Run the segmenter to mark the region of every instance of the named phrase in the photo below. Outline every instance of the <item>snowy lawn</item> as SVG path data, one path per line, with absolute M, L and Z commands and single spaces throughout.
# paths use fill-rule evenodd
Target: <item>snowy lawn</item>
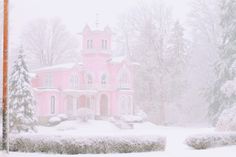
M 89 123 L 79 123 L 76 121 L 67 121 L 54 127 L 47 127 L 39 126 L 37 135 L 43 135 L 47 134 L 52 135 L 70 135 L 89 136 L 93 135 L 100 136 L 111 136 L 134 135 L 149 135 L 147 136 L 156 135 L 162 135 L 167 137 L 167 143 L 166 150 L 163 152 L 134 153 L 124 154 L 100 154 L 96 155 L 88 154 L 73 155 L 72 157 L 102 157 L 102 156 L 109 157 L 162 157 L 170 157 L 174 156 L 187 157 L 208 157 L 212 156 L 217 157 L 235 157 L 236 151 L 236 146 L 230 146 L 218 148 L 213 148 L 205 150 L 195 150 L 187 146 L 184 142 L 186 138 L 192 135 L 197 134 L 206 134 L 217 133 L 213 128 L 193 128 L 171 127 L 167 127 L 157 126 L 151 123 L 147 122 L 134 125 L 134 129 L 126 130 L 121 130 L 111 123 L 104 121 L 89 121 Z M 70 155 L 61 155 L 30 153 L 20 153 L 12 152 L 6 157 L 50 157 L 54 156 L 65 157 L 71 157 Z M 0 154 L 1 157 L 5 155 L 4 154 Z

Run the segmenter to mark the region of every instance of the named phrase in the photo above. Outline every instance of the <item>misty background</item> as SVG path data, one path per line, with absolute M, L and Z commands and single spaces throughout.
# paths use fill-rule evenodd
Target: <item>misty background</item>
M 139 63 L 139 68 L 136 69 L 135 76 L 135 91 L 134 104 L 137 109 L 142 109 L 148 116 L 149 120 L 158 124 L 171 125 L 209 125 L 214 123 L 223 109 L 229 107 L 232 102 L 231 100 L 225 104 L 221 101 L 227 98 L 221 93 L 220 87 L 227 79 L 220 83 L 218 82 L 217 61 L 221 60 L 219 53 L 222 41 L 221 34 L 223 29 L 221 22 L 222 8 L 221 0 L 154 0 L 150 1 L 128 0 L 122 0 L 118 1 L 112 0 L 89 0 L 85 1 L 81 0 L 11 0 L 10 3 L 10 67 L 15 58 L 18 47 L 24 46 L 27 56 L 27 62 L 30 66 L 31 70 L 35 68 L 68 62 L 75 62 L 80 60 L 81 37 L 79 34 L 87 23 L 95 29 L 96 23 L 102 28 L 109 25 L 114 33 L 113 40 L 113 55 L 117 56 L 122 55 L 126 55 L 132 60 Z M 48 39 L 55 39 L 55 44 L 54 49 L 49 49 L 48 44 Z M 39 55 L 49 54 L 53 53 L 54 58 L 48 58 L 39 60 Z M 2 11 L 1 13 L 1 27 L 2 25 Z M 221 100 L 217 100 L 220 96 Z

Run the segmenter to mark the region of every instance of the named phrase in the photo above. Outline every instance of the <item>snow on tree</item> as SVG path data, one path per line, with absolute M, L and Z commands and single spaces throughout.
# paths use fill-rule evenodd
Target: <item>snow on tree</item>
M 121 44 L 122 50 L 124 52 L 133 60 L 139 63 L 140 65 L 136 70 L 134 74 L 135 76 L 134 85 L 135 89 L 134 98 L 134 103 L 141 107 L 148 115 L 150 120 L 160 124 L 168 123 L 167 120 L 167 108 L 171 102 L 170 101 L 170 95 L 177 98 L 182 87 L 182 72 L 184 71 L 183 64 L 186 57 L 184 46 L 185 48 L 185 43 L 183 36 L 184 31 L 182 26 L 177 22 L 174 26 L 170 7 L 163 2 L 152 1 L 152 3 L 147 3 L 143 1 L 129 10 L 131 11 L 121 17 L 119 29 L 120 36 L 118 39 Z M 171 83 L 177 87 L 176 93 L 171 93 L 173 89 Z M 174 84 L 174 78 L 176 82 Z
M 183 97 L 183 95 L 185 91 L 187 86 L 185 74 L 186 74 L 187 51 L 186 42 L 188 42 L 184 38 L 184 29 L 182 25 L 181 25 L 179 21 L 176 21 L 173 26 L 170 33 L 169 38 L 167 51 L 165 54 L 167 62 L 168 68 L 168 72 L 167 77 L 169 81 L 168 83 L 167 98 L 168 103 L 166 111 L 167 113 L 166 117 L 168 122 L 171 123 L 181 123 L 183 117 L 179 115 L 185 115 L 184 112 L 183 107 L 185 107 L 183 101 L 182 103 Z M 176 114 L 173 113 L 175 112 Z M 172 116 L 175 115 L 177 116 Z
M 186 104 L 190 104 L 186 108 L 189 112 L 189 121 L 193 122 L 206 122 L 208 115 L 208 107 L 212 102 L 215 96 L 213 86 L 214 88 L 215 74 L 215 70 L 213 65 L 217 59 L 217 55 L 219 48 L 221 38 L 220 15 L 219 0 L 192 0 L 191 4 L 191 11 L 189 16 L 188 21 L 190 25 L 191 33 L 191 39 L 189 43 L 189 61 L 187 66 L 188 68 L 187 76 L 188 88 L 185 94 L 185 100 Z
M 236 96 L 236 78 L 232 79 L 234 80 L 229 80 L 224 83 L 221 87 L 221 92 L 228 98 L 235 96 Z
M 235 65 L 234 67 L 236 52 L 236 0 L 222 0 L 220 4 L 221 8 L 221 17 L 222 37 L 222 41 L 221 45 L 219 49 L 218 59 L 215 65 L 217 79 L 214 84 L 212 91 L 212 95 L 213 95 L 212 99 L 212 103 L 210 105 L 210 114 L 212 118 L 215 122 L 223 110 L 228 108 L 232 106 L 236 102 L 235 95 L 231 93 L 232 94 L 229 93 L 230 87 L 230 83 L 233 87 L 234 85 L 229 81 L 232 80 L 236 77 Z
M 135 103 L 144 109 L 148 114 L 150 119 L 160 124 L 164 124 L 165 122 L 166 87 L 165 76 L 167 72 L 167 68 L 166 63 L 164 58 L 164 54 L 167 49 L 167 45 L 168 35 L 171 29 L 172 21 L 171 11 L 167 5 L 163 2 L 158 2 L 156 1 L 150 4 L 147 3 L 143 2 L 138 3 L 138 5 L 130 9 L 130 12 L 127 13 L 125 17 L 121 19 L 121 23 L 120 30 L 123 41 L 125 51 L 130 58 L 135 61 L 139 63 L 140 65 L 136 72 L 134 77 L 136 78 L 134 84 L 135 90 L 134 97 Z
M 22 47 L 19 51 L 18 57 L 14 64 L 9 80 L 9 118 L 10 130 L 13 131 L 17 131 L 19 132 L 24 131 L 35 130 L 35 126 L 37 121 L 35 112 L 35 108 L 36 104 L 33 95 L 28 68 L 25 61 L 25 57 L 23 53 L 23 49 Z
M 186 69 L 186 60 L 187 54 L 186 41 L 184 38 L 184 29 L 182 25 L 177 21 L 174 25 L 171 31 L 170 38 L 168 45 L 168 49 L 167 53 L 169 69 L 170 79 L 171 77 L 170 85 L 172 89 L 170 89 L 170 95 L 169 100 L 177 97 L 178 100 L 183 93 L 183 91 L 186 84 L 186 81 L 184 80 L 184 76 L 183 76 Z M 176 100 L 177 99 L 173 100 L 176 101 Z
M 236 131 L 236 104 L 234 104 L 234 106 L 230 108 L 224 110 L 219 117 L 217 122 L 216 125 L 216 129 L 222 131 Z

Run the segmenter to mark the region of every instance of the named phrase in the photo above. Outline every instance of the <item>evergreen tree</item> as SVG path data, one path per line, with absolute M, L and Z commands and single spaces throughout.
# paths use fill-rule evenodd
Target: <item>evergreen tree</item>
M 225 92 L 222 92 L 222 88 L 227 81 L 232 80 L 234 79 L 236 75 L 235 71 L 236 51 L 236 0 L 222 0 L 221 5 L 221 13 L 222 13 L 221 17 L 222 37 L 222 41 L 221 45 L 219 49 L 218 61 L 216 63 L 215 67 L 217 78 L 211 91 L 210 103 L 211 102 L 209 109 L 209 113 L 211 117 L 214 122 L 217 120 L 220 114 L 224 109 L 232 106 L 236 101 L 236 99 L 235 95 L 228 96 L 223 93 Z
M 17 59 L 14 64 L 11 75 L 10 74 L 9 91 L 9 110 L 10 130 L 13 131 L 19 131 L 17 132 L 24 131 L 35 130 L 36 121 L 35 108 L 35 104 L 36 106 L 34 99 L 32 89 L 30 82 L 30 78 L 28 69 L 24 59 L 23 49 L 22 48 L 19 50 L 19 54 Z
M 171 31 L 168 50 L 169 57 L 168 55 L 169 61 L 168 61 L 170 76 L 171 81 L 170 86 L 170 96 L 169 100 L 176 101 L 180 98 L 183 93 L 184 86 L 186 85 L 186 81 L 184 78 L 184 73 L 186 69 L 185 66 L 187 54 L 186 53 L 186 49 L 184 35 L 184 29 L 182 25 L 177 21 L 176 21 Z

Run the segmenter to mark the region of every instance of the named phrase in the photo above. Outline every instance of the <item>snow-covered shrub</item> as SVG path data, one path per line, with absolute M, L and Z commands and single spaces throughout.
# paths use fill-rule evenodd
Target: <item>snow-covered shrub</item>
M 10 151 L 29 152 L 42 152 L 47 153 L 70 154 L 83 154 L 87 153 L 91 154 L 104 153 L 121 153 L 142 152 L 157 151 L 161 151 L 165 150 L 166 140 L 164 137 L 156 136 L 124 136 L 120 137 L 116 136 L 112 137 L 113 136 L 87 137 L 62 136 L 32 135 L 15 135 L 10 137 L 10 141 L 9 143 L 10 147 Z
M 143 122 L 143 118 L 139 116 L 129 115 L 123 115 L 119 118 L 123 121 L 129 123 L 139 123 Z
M 143 121 L 146 121 L 148 117 L 147 115 L 143 110 L 139 109 L 135 114 L 137 116 L 141 117 Z
M 217 147 L 231 145 L 236 145 L 236 133 L 227 133 L 227 134 L 222 133 L 220 134 L 201 134 L 188 137 L 185 141 L 185 143 L 189 146 L 194 148 L 195 149 L 205 149 L 213 147 Z
M 62 120 L 60 117 L 56 116 L 52 117 L 48 120 L 48 122 L 50 126 L 59 124 Z
M 78 111 L 78 117 L 82 122 L 86 122 L 90 119 L 93 119 L 94 117 L 93 111 L 88 108 L 79 108 Z
M 63 121 L 68 120 L 68 116 L 65 114 L 58 114 L 57 117 L 58 117 Z
M 236 104 L 232 106 L 234 106 L 234 107 L 227 109 L 224 110 L 221 114 L 216 124 L 216 129 L 222 131 L 236 131 Z

